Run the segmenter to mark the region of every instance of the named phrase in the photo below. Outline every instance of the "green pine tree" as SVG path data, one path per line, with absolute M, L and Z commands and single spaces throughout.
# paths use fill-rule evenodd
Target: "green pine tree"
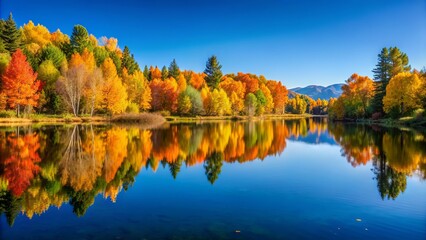
M 121 66 L 123 70 L 125 68 L 127 69 L 129 74 L 133 74 L 136 71 L 140 71 L 139 65 L 137 63 L 134 58 L 134 55 L 130 53 L 129 47 L 125 46 L 122 57 L 121 62 L 122 62 Z
M 143 72 L 145 79 L 147 79 L 148 81 L 152 80 L 150 78 L 150 73 L 147 65 L 145 65 Z
M 75 25 L 70 39 L 70 49 L 69 53 L 71 54 L 76 52 L 81 53 L 82 53 L 84 49 L 89 47 L 90 46 L 89 35 L 87 30 L 84 26 L 80 25 Z
M 162 78 L 163 80 L 167 78 L 169 74 L 168 70 L 166 66 L 163 66 L 162 71 Z
M 383 113 L 383 99 L 386 93 L 386 88 L 391 78 L 400 73 L 405 71 L 409 71 L 411 68 L 408 64 L 409 60 L 407 55 L 399 50 L 397 47 L 391 47 L 389 48 L 383 48 L 378 55 L 378 62 L 375 69 L 373 69 L 375 84 L 375 93 L 371 105 L 373 112 L 379 112 Z
M 213 54 L 213 56 L 209 58 L 206 64 L 206 68 L 204 72 L 206 75 L 205 80 L 208 86 L 212 89 L 218 88 L 220 80 L 221 79 L 223 74 L 222 73 L 221 69 L 222 67 L 215 56 Z
M 11 12 L 9 16 L 9 17 L 6 21 L 2 21 L 1 26 L 0 38 L 1 38 L 4 45 L 4 48 L 8 51 L 12 53 L 16 51 L 17 49 L 21 47 L 22 43 L 21 38 L 21 34 L 19 30 L 16 26 L 15 20 L 14 22 Z
M 173 60 L 170 64 L 168 70 L 169 73 L 168 74 L 169 77 L 174 77 L 172 78 L 178 79 L 178 78 L 180 74 L 180 70 L 178 65 L 177 64 L 175 59 L 173 59 Z

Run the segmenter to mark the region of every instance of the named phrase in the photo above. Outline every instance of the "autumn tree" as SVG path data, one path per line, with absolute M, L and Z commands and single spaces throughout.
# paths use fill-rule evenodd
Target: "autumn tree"
M 84 86 L 86 82 L 87 76 L 87 69 L 81 64 L 71 68 L 64 72 L 57 82 L 56 87 L 57 91 L 61 94 L 64 101 L 72 110 L 74 116 L 78 116 L 80 112 L 80 105 L 83 93 Z
M 288 92 L 287 87 L 283 86 L 281 82 L 269 80 L 270 81 L 267 81 L 266 85 L 269 89 L 273 97 L 274 108 L 274 112 L 277 113 L 282 113 L 282 115 L 285 111 L 285 107 L 288 100 Z
M 101 93 L 100 107 L 105 110 L 112 114 L 122 113 L 126 110 L 127 104 L 127 93 L 125 88 L 122 83 L 121 79 L 119 77 L 115 66 L 111 58 L 107 58 L 102 65 L 102 71 L 104 79 L 104 83 L 102 88 Z
M 253 94 L 259 89 L 259 82 L 256 76 L 255 75 L 243 73 L 239 72 L 235 78 L 236 81 L 241 81 L 245 86 L 246 91 L 245 92 L 246 95 L 250 93 L 254 93 Z
M 374 86 L 372 80 L 366 76 L 360 76 L 354 73 L 348 80 L 347 78 L 346 84 L 342 86 L 342 97 L 345 103 L 345 108 L 347 113 L 350 113 L 349 117 L 366 117 L 370 101 L 374 93 Z
M 248 93 L 245 99 L 245 106 L 247 115 L 252 116 L 256 113 L 256 111 L 258 104 L 256 96 L 252 93 Z
M 178 98 L 178 110 L 179 114 L 183 115 L 187 115 L 191 112 L 192 106 L 191 100 L 189 96 L 185 94 L 180 94 Z
M 287 111 L 288 111 L 295 114 L 302 114 L 306 113 L 308 105 L 306 97 L 305 97 L 298 94 L 293 98 L 288 101 L 287 107 Z
M 51 43 L 51 35 L 48 29 L 40 24 L 36 25 L 31 21 L 30 21 L 22 27 L 22 40 L 30 50 L 34 54 L 47 45 Z
M 168 78 L 162 82 L 161 78 L 156 78 L 151 81 L 149 85 L 151 89 L 152 95 L 152 109 L 155 111 L 161 111 L 165 110 L 171 112 L 176 112 L 177 108 L 178 88 L 177 81 L 173 78 Z
M 417 108 L 421 107 L 420 97 L 420 93 L 422 85 L 421 79 L 418 74 L 406 72 L 402 72 L 397 75 L 390 80 L 388 85 L 386 89 L 386 94 L 384 98 L 383 97 L 384 110 L 386 113 L 390 113 L 393 117 L 403 115 Z
M 218 88 L 221 79 L 223 74 L 222 73 L 221 69 L 222 67 L 218 61 L 216 55 L 215 57 L 214 55 L 209 58 L 208 59 L 204 73 L 206 74 L 205 79 L 206 82 L 208 86 L 212 89 Z
M 51 33 L 51 42 L 56 46 L 62 49 L 63 48 L 67 45 L 69 44 L 70 40 L 69 36 L 63 33 L 58 29 L 57 30 L 57 31 Z
M 108 38 L 104 36 L 100 38 L 100 45 L 105 47 L 107 51 L 113 52 L 117 50 L 118 50 L 118 39 L 111 37 L 112 38 Z
M 264 105 L 264 109 L 266 113 L 271 113 L 274 108 L 274 106 L 273 97 L 271 92 L 264 83 L 262 83 L 259 90 L 264 94 L 266 101 Z
M 149 70 L 149 79 L 151 80 L 158 79 L 162 79 L 162 73 L 160 69 L 156 66 L 155 69 L 152 65 Z
M 199 92 L 194 88 L 192 86 L 188 86 L 179 96 L 178 103 L 180 113 L 186 114 L 197 115 L 201 114 L 203 110 L 203 104 L 200 92 Z
M 204 81 L 205 75 L 204 73 L 196 73 L 192 71 L 189 71 L 187 79 L 188 79 L 187 82 L 196 89 L 199 90 L 200 90 L 203 85 L 205 84 L 205 79 Z
M 129 74 L 124 67 L 122 75 L 123 83 L 127 90 L 128 98 L 129 102 L 136 104 L 139 109 L 143 111 L 149 110 L 151 107 L 151 101 L 152 99 L 151 94 L 151 90 L 149 86 L 148 82 L 145 78 L 142 72 L 136 70 L 133 74 Z
M 100 97 L 102 86 L 103 88 L 104 80 L 102 71 L 100 68 L 96 67 L 93 71 L 91 71 L 87 77 L 87 81 L 84 83 L 86 84 L 84 88 L 84 95 L 87 102 L 87 106 L 91 117 L 92 116 L 93 116 L 96 107 L 101 96 Z
M 211 94 L 211 98 L 212 110 L 213 115 L 217 115 L 220 116 L 224 115 L 228 115 L 232 113 L 231 106 L 229 99 L 226 93 L 223 89 L 214 89 Z
M 18 117 L 20 112 L 20 107 L 21 105 L 29 107 L 36 107 L 38 103 L 40 82 L 37 78 L 37 73 L 34 73 L 31 67 L 26 60 L 26 58 L 22 51 L 18 48 L 12 55 L 11 61 L 5 70 L 2 76 L 2 92 L 6 95 L 8 104 L 10 108 L 16 108 Z
M 46 102 L 45 107 L 54 112 L 58 111 L 60 107 L 59 97 L 55 90 L 55 86 L 57 81 L 61 75 L 59 70 L 55 66 L 52 60 L 44 60 L 40 65 L 37 70 L 38 76 L 43 86 L 43 93 L 45 94 Z M 38 106 L 41 108 L 42 106 Z
M 404 53 L 400 51 L 397 47 L 391 47 L 389 48 L 383 48 L 378 56 L 378 62 L 375 69 L 373 69 L 375 83 L 375 90 L 374 97 L 372 101 L 372 107 L 374 112 L 383 112 L 383 99 L 386 93 L 386 88 L 391 78 L 395 76 L 401 72 L 409 71 L 411 67 L 408 65 L 409 61 L 408 56 Z

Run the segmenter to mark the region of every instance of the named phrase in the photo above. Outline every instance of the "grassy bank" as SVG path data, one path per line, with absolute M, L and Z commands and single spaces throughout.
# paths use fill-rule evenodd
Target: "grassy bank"
M 170 116 L 164 117 L 155 113 L 143 113 L 139 114 L 127 114 L 112 116 L 87 116 L 77 117 L 70 115 L 54 115 L 36 114 L 18 118 L 14 116 L 4 117 L 0 117 L 0 125 L 21 124 L 30 124 L 39 123 L 52 124 L 59 123 L 57 124 L 66 123 L 109 123 L 113 122 L 120 123 L 132 123 L 150 126 L 162 125 L 165 121 L 172 123 L 199 122 L 208 121 L 237 121 L 256 120 L 279 119 L 297 119 L 311 117 L 313 116 L 309 114 L 290 114 L 276 115 L 272 114 L 268 115 L 248 117 L 250 116 L 200 116 L 192 117 Z
M 411 128 L 415 129 L 426 130 L 426 117 L 418 116 L 416 117 L 405 117 L 397 119 L 387 118 L 375 120 L 371 119 L 359 119 L 349 120 L 339 121 L 341 122 L 354 123 L 358 124 L 375 125 L 391 128 Z
M 312 115 L 308 114 L 281 114 L 283 115 L 267 114 L 269 115 L 257 116 L 251 116 L 253 117 L 247 116 L 201 116 L 191 117 L 173 116 L 169 116 L 165 117 L 167 121 L 167 122 L 174 123 L 198 122 L 209 121 L 243 121 L 252 120 L 256 121 L 257 120 L 280 119 L 298 119 L 312 117 Z

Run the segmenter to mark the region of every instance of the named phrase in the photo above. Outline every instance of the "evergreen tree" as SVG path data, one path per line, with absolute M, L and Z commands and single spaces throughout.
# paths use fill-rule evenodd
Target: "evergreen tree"
M 117 73 L 120 74 L 121 74 L 121 69 L 122 61 L 121 59 L 116 52 L 109 52 L 109 56 L 112 60 L 116 68 Z
M 407 55 L 399 50 L 397 47 L 391 47 L 389 48 L 383 48 L 378 56 L 378 62 L 375 69 L 373 69 L 375 83 L 375 91 L 373 99 L 371 104 L 373 112 L 383 112 L 383 99 L 386 93 L 386 88 L 391 78 L 395 76 L 400 72 L 409 71 L 411 67 L 408 64 L 409 60 Z
M 0 38 L 1 38 L 4 45 L 4 48 L 8 51 L 12 53 L 16 51 L 17 49 L 21 47 L 21 34 L 19 30 L 16 26 L 15 20 L 14 22 L 11 12 L 9 16 L 9 17 L 6 21 L 2 21 L 0 34 Z
M 0 53 L 6 53 L 7 51 L 5 48 L 5 46 L 2 39 L 0 37 Z M 1 33 L 1 29 L 0 31 Z
M 126 46 L 125 46 L 122 57 L 121 62 L 122 62 L 121 67 L 121 69 L 125 68 L 127 69 L 129 74 L 133 74 L 136 71 L 140 71 L 139 65 L 137 63 L 134 58 L 133 54 L 131 54 L 129 48 Z
M 65 54 L 61 51 L 61 49 L 52 44 L 48 44 L 41 52 L 39 61 L 42 62 L 47 60 L 51 60 L 56 68 L 59 69 L 61 69 L 60 68 L 66 59 L 66 58 Z
M 84 26 L 80 25 L 75 25 L 70 39 L 70 50 L 69 54 L 76 53 L 74 52 L 82 53 L 85 48 L 88 48 L 90 44 L 88 31 L 87 30 Z
M 177 64 L 175 59 L 173 59 L 173 60 L 170 64 L 168 70 L 169 74 L 168 75 L 169 77 L 173 77 L 174 79 L 178 79 L 178 78 L 180 74 L 180 70 L 178 65 Z
M 166 66 L 163 66 L 162 71 L 162 78 L 163 80 L 167 78 L 169 74 L 168 70 Z
M 143 72 L 143 74 L 146 80 L 147 79 L 149 82 L 151 80 L 149 74 L 150 76 L 150 73 L 147 65 L 145 65 Z
M 222 67 L 215 56 L 213 54 L 213 56 L 209 58 L 206 64 L 206 68 L 204 72 L 206 75 L 205 80 L 208 86 L 212 89 L 218 88 L 220 80 L 222 77 L 222 73 L 221 69 Z

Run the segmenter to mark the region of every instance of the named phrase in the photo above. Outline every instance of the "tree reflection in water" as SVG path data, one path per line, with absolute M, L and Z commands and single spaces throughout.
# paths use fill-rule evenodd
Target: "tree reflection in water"
M 174 124 L 158 129 L 148 130 L 135 127 L 95 125 L 79 125 L 3 128 L 0 132 L 0 214 L 4 214 L 11 226 L 20 210 L 30 218 L 35 214 L 42 214 L 51 206 L 59 207 L 64 203 L 70 202 L 76 215 L 82 216 L 93 203 L 99 193 L 115 202 L 120 191 L 130 188 L 143 167 L 155 171 L 161 166 L 168 168 L 172 177 L 177 178 L 184 164 L 186 167 L 202 164 L 207 179 L 212 185 L 219 179 L 224 163 L 242 163 L 258 159 L 263 160 L 268 156 L 281 154 L 287 146 L 288 139 L 315 144 L 320 144 L 324 136 L 329 136 L 333 143 L 341 146 L 341 153 L 353 167 L 363 166 L 371 163 L 380 195 L 384 199 L 394 199 L 407 188 L 407 176 L 416 175 L 425 179 L 426 169 L 426 139 L 424 134 L 411 131 L 404 131 L 357 125 L 331 124 L 325 119 L 312 119 L 241 122 L 222 122 L 199 124 Z

